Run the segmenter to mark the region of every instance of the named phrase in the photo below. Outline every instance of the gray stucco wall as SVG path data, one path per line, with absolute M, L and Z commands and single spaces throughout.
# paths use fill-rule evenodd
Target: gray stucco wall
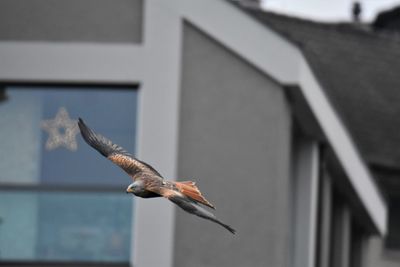
M 100 42 L 135 43 L 141 41 L 142 31 L 142 21 L 143 5 L 142 0 L 30 0 L 0 0 L 0 41 L 4 40 L 21 41 L 67 41 Z
M 183 38 L 182 90 L 181 99 L 178 174 L 180 180 L 195 180 L 207 199 L 216 205 L 217 217 L 237 229 L 237 236 L 232 235 L 218 225 L 187 214 L 178 208 L 176 218 L 174 262 L 175 267 L 224 266 L 269 266 L 274 267 L 287 266 L 289 262 L 289 189 L 291 122 L 290 112 L 282 89 L 263 74 L 240 58 L 190 25 L 185 24 Z
M 366 267 L 396 267 L 400 266 L 400 251 L 394 251 L 386 250 L 385 247 L 383 238 L 377 237 L 371 237 L 369 241 L 368 248 L 366 255 Z

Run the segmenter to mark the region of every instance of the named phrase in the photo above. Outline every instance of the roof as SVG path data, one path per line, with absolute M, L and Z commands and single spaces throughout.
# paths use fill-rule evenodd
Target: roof
M 339 23 L 335 24 L 310 21 L 258 10 L 246 10 L 254 17 L 299 47 L 310 64 L 313 71 L 345 125 L 349 130 L 355 143 L 365 159 L 369 164 L 396 169 L 400 169 L 400 47 L 400 36 L 377 32 L 358 25 Z
M 381 12 L 376 18 L 374 22 L 372 24 L 373 27 L 377 29 L 382 30 L 399 31 L 400 29 L 400 6 L 399 6 L 386 11 Z

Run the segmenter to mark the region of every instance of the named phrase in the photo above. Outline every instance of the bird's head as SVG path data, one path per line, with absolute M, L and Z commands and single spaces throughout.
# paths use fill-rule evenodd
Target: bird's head
M 126 192 L 129 193 L 137 194 L 138 193 L 144 189 L 143 187 L 143 183 L 140 181 L 136 181 L 132 183 L 127 187 Z

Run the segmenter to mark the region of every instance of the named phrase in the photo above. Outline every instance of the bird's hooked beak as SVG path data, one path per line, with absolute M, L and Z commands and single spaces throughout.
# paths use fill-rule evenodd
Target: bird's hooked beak
M 130 186 L 128 186 L 127 190 L 126 188 L 126 193 L 129 194 L 129 193 L 133 193 L 133 188 Z

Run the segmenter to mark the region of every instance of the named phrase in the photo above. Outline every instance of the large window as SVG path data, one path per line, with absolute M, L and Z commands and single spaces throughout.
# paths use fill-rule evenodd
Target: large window
M 88 125 L 133 153 L 135 148 L 137 92 L 131 88 L 96 88 L 36 87 L 6 87 L 0 91 L 0 263 L 16 261 L 43 262 L 81 262 L 126 263 L 130 260 L 132 232 L 132 197 L 123 193 L 129 181 L 128 177 L 119 169 L 86 144 L 80 136 L 76 123 L 77 117 L 82 117 Z

